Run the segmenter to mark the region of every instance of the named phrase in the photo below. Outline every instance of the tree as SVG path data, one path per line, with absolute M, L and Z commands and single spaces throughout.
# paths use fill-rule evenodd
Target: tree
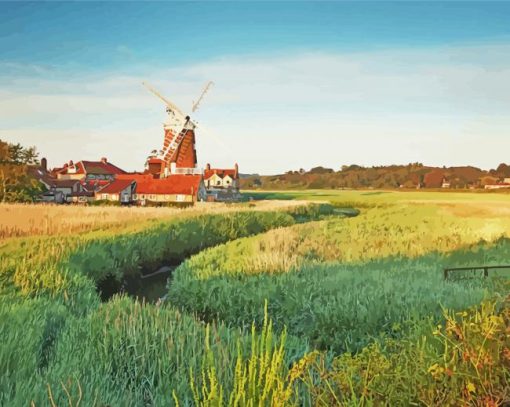
M 325 168 L 321 166 L 320 166 L 312 168 L 309 172 L 309 174 L 322 174 L 333 173 L 334 171 L 334 170 L 329 168 Z
M 29 166 L 38 164 L 38 154 L 34 146 L 26 148 L 18 144 L 12 144 L 0 140 L 0 202 L 27 202 L 32 201 L 43 189 L 41 184 L 29 174 L 28 170 Z

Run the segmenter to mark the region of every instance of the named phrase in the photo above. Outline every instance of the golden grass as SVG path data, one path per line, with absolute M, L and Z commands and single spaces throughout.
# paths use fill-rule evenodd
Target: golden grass
M 0 240 L 12 238 L 39 235 L 56 235 L 88 232 L 94 230 L 102 230 L 114 227 L 120 228 L 143 222 L 158 219 L 172 219 L 176 217 L 200 215 L 200 214 L 233 212 L 251 210 L 273 210 L 284 209 L 289 207 L 303 205 L 304 201 L 260 201 L 250 204 L 197 203 L 192 207 L 183 209 L 163 207 L 159 208 L 153 207 L 106 207 L 18 204 L 0 204 Z

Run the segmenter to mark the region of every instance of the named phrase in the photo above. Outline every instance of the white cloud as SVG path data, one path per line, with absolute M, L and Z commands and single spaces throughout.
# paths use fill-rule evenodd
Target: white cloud
M 164 119 L 164 106 L 140 85 L 146 79 L 186 110 L 208 79 L 215 81 L 215 86 L 207 96 L 197 117 L 222 138 L 221 146 L 206 135 L 197 133 L 199 161 L 228 165 L 237 160 L 245 171 L 273 172 L 322 164 L 338 168 L 343 163 L 377 164 L 419 161 L 434 164 L 472 164 L 489 167 L 507 159 L 505 152 L 510 149 L 510 120 L 506 114 L 510 107 L 510 44 L 400 50 L 385 50 L 363 53 L 302 53 L 297 55 L 232 57 L 190 65 L 154 70 L 149 67 L 136 67 L 136 74 L 118 76 L 111 72 L 105 75 L 69 76 L 54 70 L 31 70 L 32 74 L 9 72 L 0 76 L 0 137 L 38 146 L 40 151 L 58 164 L 67 159 L 92 158 L 106 155 L 126 168 L 133 169 L 142 165 L 148 151 L 159 147 L 162 137 L 161 123 Z

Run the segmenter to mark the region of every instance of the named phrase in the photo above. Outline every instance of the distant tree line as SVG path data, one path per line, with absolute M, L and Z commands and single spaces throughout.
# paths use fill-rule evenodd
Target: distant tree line
M 241 180 L 241 188 L 286 189 L 313 189 L 368 188 L 381 189 L 404 188 L 440 188 L 444 186 L 450 188 L 482 188 L 486 185 L 500 182 L 506 178 L 510 178 L 510 166 L 506 164 L 501 164 L 495 169 L 487 171 L 471 166 L 447 167 L 433 167 L 417 162 L 404 165 L 395 165 L 366 167 L 358 165 L 344 165 L 338 170 L 319 166 L 306 171 L 302 169 L 294 171 L 288 171 L 284 174 L 269 176 L 251 176 Z
M 29 167 L 39 165 L 38 154 L 35 147 L 24 147 L 20 144 L 13 144 L 0 140 L 0 202 L 27 202 L 34 201 L 37 196 L 41 193 L 43 189 L 42 185 L 29 174 Z

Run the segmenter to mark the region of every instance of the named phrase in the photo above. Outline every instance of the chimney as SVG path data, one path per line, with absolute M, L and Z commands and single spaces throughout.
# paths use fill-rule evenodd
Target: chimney
M 68 164 L 71 168 L 74 164 L 72 160 L 70 160 Z
M 234 168 L 235 169 L 234 178 L 238 178 L 239 174 L 239 170 L 238 165 L 236 162 Z
M 210 163 L 207 163 L 206 166 L 206 170 L 210 170 L 211 168 Z
M 100 161 L 103 163 L 107 163 L 108 162 L 106 157 L 101 157 Z
M 44 156 L 41 160 L 41 166 L 46 172 L 47 170 L 47 160 Z

